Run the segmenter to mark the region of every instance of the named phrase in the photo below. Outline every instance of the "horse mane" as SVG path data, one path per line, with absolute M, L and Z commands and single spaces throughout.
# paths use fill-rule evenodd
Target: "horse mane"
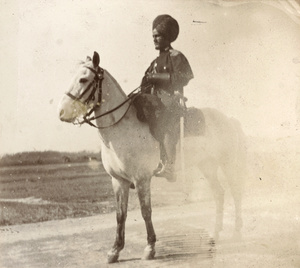
M 127 96 L 123 90 L 120 85 L 112 75 L 105 69 L 103 69 L 104 71 L 104 78 L 106 74 L 110 79 L 111 79 L 114 84 L 123 95 L 124 96 L 126 97 Z

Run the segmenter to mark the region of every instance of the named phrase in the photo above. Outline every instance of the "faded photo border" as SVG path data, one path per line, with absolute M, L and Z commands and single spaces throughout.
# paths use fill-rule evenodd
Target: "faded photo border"
M 115 238 L 117 225 L 115 214 L 117 206 L 110 177 L 102 162 L 101 134 L 88 123 L 79 127 L 60 121 L 62 98 L 69 89 L 81 63 L 97 51 L 100 56 L 100 66 L 111 73 L 126 95 L 138 88 L 149 65 L 159 55 L 153 44 L 152 23 L 157 14 L 170 14 L 179 22 L 179 35 L 171 47 L 184 53 L 195 75 L 184 89 L 187 107 L 194 107 L 203 111 L 212 110 L 223 115 L 217 118 L 206 118 L 206 127 L 208 131 L 200 141 L 180 140 L 177 152 L 178 179 L 176 183 L 170 183 L 163 178 L 153 177 L 151 187 L 152 219 L 157 238 L 155 259 L 148 262 L 141 259 L 147 240 L 144 219 L 141 215 L 138 189 L 130 189 L 126 230 L 126 245 L 122 252 L 111 257 L 122 267 L 229 267 L 300 267 L 299 156 L 300 146 L 300 0 L 209 0 L 205 1 L 187 0 L 146 1 L 136 0 L 47 1 L 35 0 L 2 0 L 0 12 L 1 55 L 0 68 L 0 193 L 0 267 L 106 267 Z M 209 133 L 212 120 L 220 121 L 224 131 Z M 140 149 L 136 159 L 147 158 L 147 153 Z M 191 165 L 201 156 L 204 160 L 196 167 Z M 124 164 L 120 159 L 107 157 L 108 161 Z M 245 163 L 243 171 L 236 177 L 243 159 Z M 234 168 L 228 164 L 236 156 Z M 239 154 L 241 148 L 235 144 L 241 144 L 245 154 Z M 130 141 L 134 149 L 138 141 Z M 204 139 L 211 134 L 215 139 Z

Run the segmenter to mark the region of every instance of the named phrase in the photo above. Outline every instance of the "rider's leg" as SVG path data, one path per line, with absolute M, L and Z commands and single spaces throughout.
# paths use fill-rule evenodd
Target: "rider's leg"
M 176 151 L 176 146 L 177 140 L 174 139 L 174 135 L 171 134 L 173 133 L 167 132 L 165 136 L 163 146 L 162 146 L 165 153 L 166 158 L 163 164 L 163 165 L 162 169 L 155 174 L 158 177 L 164 177 L 169 181 L 174 182 L 172 181 L 176 181 L 175 171 Z

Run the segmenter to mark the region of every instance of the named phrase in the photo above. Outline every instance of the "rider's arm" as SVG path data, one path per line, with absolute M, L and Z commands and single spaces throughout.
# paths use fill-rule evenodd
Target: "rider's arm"
M 146 73 L 146 78 L 149 83 L 156 84 L 162 84 L 166 83 L 169 84 L 170 82 L 170 77 L 171 77 L 170 73 L 148 73 L 147 75 Z
M 175 50 L 171 50 L 170 57 L 172 65 L 172 70 L 171 77 L 170 77 L 172 85 L 174 86 L 175 90 L 182 91 L 182 88 L 187 85 L 190 80 L 194 77 L 192 70 L 188 61 L 184 55 L 180 52 Z

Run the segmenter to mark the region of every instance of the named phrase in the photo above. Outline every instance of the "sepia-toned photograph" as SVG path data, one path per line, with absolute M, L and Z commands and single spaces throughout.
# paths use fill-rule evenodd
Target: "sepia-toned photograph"
M 0 268 L 7 268 L 67 268 L 126 267 L 235 268 L 245 267 L 287 268 L 300 267 L 300 0 L 88 0 L 1 0 L 0 19 L 0 75 Z

